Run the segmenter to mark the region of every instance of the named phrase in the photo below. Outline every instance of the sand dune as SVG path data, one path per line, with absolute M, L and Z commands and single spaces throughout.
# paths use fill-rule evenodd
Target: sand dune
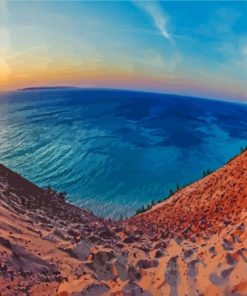
M 0 164 L 0 295 L 57 295 L 61 296 L 72 295 L 182 295 L 247 295 L 247 153 L 246 151 L 215 172 L 195 183 L 179 191 L 170 198 L 146 212 L 120 222 L 101 219 L 90 212 L 71 205 L 64 201 L 63 196 L 51 190 L 43 190 Z

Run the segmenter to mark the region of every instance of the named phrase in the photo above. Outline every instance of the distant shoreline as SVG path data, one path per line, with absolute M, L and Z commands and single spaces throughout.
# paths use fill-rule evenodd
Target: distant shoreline
M 8 93 L 14 91 L 20 92 L 24 91 L 28 91 L 57 90 L 67 90 L 71 89 L 80 90 L 101 91 L 112 91 L 131 92 L 146 93 L 158 95 L 168 95 L 176 97 L 184 97 L 189 98 L 206 100 L 213 101 L 229 103 L 238 104 L 242 104 L 246 105 L 246 101 L 244 100 L 239 100 L 220 98 L 207 97 L 197 96 L 192 95 L 175 93 L 158 91 L 151 90 L 133 89 L 118 88 L 92 87 L 70 86 L 42 86 L 38 87 L 30 87 L 22 88 L 10 91 L 6 91 L 3 93 Z M 1 95 L 1 90 L 0 93 Z
M 72 86 L 44 86 L 42 87 L 30 87 L 18 89 L 18 91 L 26 91 L 41 90 L 51 90 L 56 89 L 54 90 L 59 89 L 74 89 L 78 87 Z

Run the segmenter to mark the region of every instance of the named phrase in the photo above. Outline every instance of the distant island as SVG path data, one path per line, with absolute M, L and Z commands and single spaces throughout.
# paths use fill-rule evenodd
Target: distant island
M 73 86 L 42 86 L 40 87 L 30 87 L 19 89 L 19 91 L 26 91 L 41 90 L 46 90 L 61 89 L 73 89 L 77 87 Z

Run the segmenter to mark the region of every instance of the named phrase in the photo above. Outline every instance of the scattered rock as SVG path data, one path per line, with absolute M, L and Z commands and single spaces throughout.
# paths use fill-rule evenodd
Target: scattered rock
M 163 251 L 159 250 L 158 249 L 155 253 L 155 258 L 159 258 L 163 256 L 164 256 L 164 255 Z
M 146 269 L 154 267 L 157 267 L 158 265 L 158 261 L 154 260 L 149 260 L 141 259 L 143 260 L 139 260 L 137 263 L 137 265 L 139 268 Z

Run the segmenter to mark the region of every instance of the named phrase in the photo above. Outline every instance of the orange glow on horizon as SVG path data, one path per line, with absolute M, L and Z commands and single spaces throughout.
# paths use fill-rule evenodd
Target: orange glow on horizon
M 0 70 L 1 76 L 0 85 L 1 91 L 9 91 L 27 87 L 33 87 L 61 85 L 84 87 L 96 87 L 133 89 L 162 92 L 167 92 L 177 94 L 199 96 L 203 97 L 222 98 L 225 96 L 241 100 L 247 100 L 245 89 L 238 85 L 230 89 L 225 90 L 224 86 L 210 78 L 196 80 L 189 77 L 178 77 L 174 78 L 166 72 L 162 77 L 154 73 L 145 74 L 138 72 L 126 67 L 124 68 L 113 66 L 107 66 L 98 67 L 92 63 L 87 63 L 83 68 L 83 63 L 77 63 L 77 66 L 74 61 L 64 59 L 62 64 L 50 63 L 43 65 L 37 63 L 35 67 L 30 63 L 15 63 L 14 71 L 11 66 L 5 63 L 5 69 L 2 62 Z

